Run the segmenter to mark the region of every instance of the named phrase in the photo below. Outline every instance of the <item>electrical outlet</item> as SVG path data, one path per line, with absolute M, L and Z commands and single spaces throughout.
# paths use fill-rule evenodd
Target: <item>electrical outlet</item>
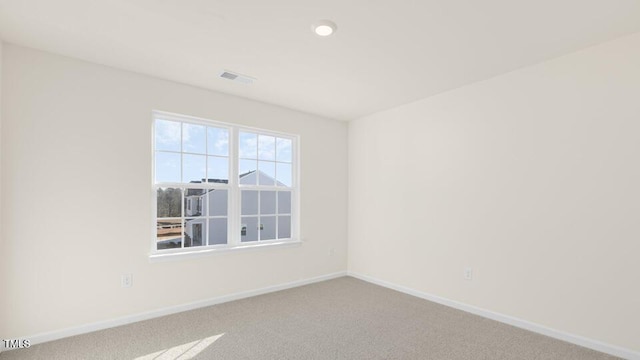
M 126 288 L 132 287 L 132 274 L 123 274 L 121 277 L 121 287 Z
M 472 268 L 468 267 L 464 269 L 464 271 L 463 276 L 465 280 L 472 280 L 473 276 L 473 273 Z
M 330 248 L 328 252 L 328 254 L 329 256 L 333 256 L 335 254 L 335 250 L 334 248 Z

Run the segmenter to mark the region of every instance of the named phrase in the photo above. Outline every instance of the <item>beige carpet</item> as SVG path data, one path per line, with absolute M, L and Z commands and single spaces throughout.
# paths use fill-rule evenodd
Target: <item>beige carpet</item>
M 448 359 L 558 359 L 567 360 L 616 359 L 610 356 L 486 319 L 348 277 L 338 279 L 223 304 L 33 346 L 31 348 L 4 352 L 0 356 L 0 360 L 19 359 L 239 359 Z

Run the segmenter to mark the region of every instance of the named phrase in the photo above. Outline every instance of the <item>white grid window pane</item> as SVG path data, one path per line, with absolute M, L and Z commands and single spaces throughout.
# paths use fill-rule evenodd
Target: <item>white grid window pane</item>
M 182 216 L 182 210 L 181 206 L 182 198 L 182 189 L 178 188 L 158 188 L 156 191 L 156 213 L 158 218 L 174 218 Z
M 252 190 L 243 190 L 241 193 L 241 215 L 258 215 L 258 210 L 259 192 Z
M 239 157 L 249 159 L 257 159 L 257 151 L 258 147 L 257 146 L 258 136 L 254 133 L 240 132 L 239 137 Z
M 208 189 L 198 189 L 188 188 L 184 190 L 183 205 L 183 213 L 185 217 L 190 217 L 207 216 L 208 193 Z
M 182 182 L 187 183 L 201 183 L 206 177 L 206 157 L 202 155 L 183 154 L 183 165 Z
M 213 127 L 207 127 L 207 150 L 209 155 L 228 156 L 229 154 L 229 131 L 225 129 Z
M 228 190 L 222 189 L 208 189 L 208 202 L 209 216 L 228 216 Z
M 157 230 L 156 231 L 156 249 L 159 250 L 182 248 L 183 219 L 158 219 L 156 223 Z
M 180 182 L 181 176 L 181 155 L 177 153 L 156 152 L 155 171 L 155 179 L 156 183 L 171 182 Z
M 206 245 L 205 235 L 206 233 L 205 227 L 206 227 L 206 218 L 185 218 L 184 233 L 184 247 L 196 247 Z
M 215 218 L 209 220 L 209 225 L 208 232 L 209 230 L 208 241 L 208 245 L 218 245 L 227 243 L 228 233 L 228 223 L 227 218 Z
M 272 186 L 275 184 L 276 170 L 276 165 L 274 162 L 266 161 L 258 161 L 258 181 L 259 185 L 265 185 Z
M 285 163 L 277 163 L 276 168 L 276 175 L 277 185 L 279 186 L 292 187 L 292 168 L 291 164 Z
M 260 240 L 271 240 L 276 239 L 276 216 L 260 216 L 260 227 L 259 225 L 260 232 Z
M 259 236 L 258 221 L 258 217 L 241 217 L 241 242 L 246 242 L 257 241 Z
M 158 150 L 181 152 L 181 123 L 172 121 L 162 120 L 155 120 L 155 149 Z
M 255 185 L 257 182 L 257 161 L 255 160 L 239 159 L 239 183 L 243 185 Z
M 279 191 L 278 194 L 278 213 L 281 214 L 291 214 L 291 192 L 287 191 Z
M 276 214 L 276 191 L 260 191 L 260 214 L 264 215 L 267 214 Z
M 275 137 L 263 135 L 259 135 L 258 142 L 258 159 L 263 160 L 275 160 L 276 148 Z
M 189 153 L 206 154 L 206 127 L 202 125 L 197 125 L 193 124 L 183 123 L 182 136 L 182 151 Z
M 280 162 L 292 162 L 292 141 L 289 139 L 277 138 L 276 145 L 276 160 Z
M 229 167 L 228 158 L 225 157 L 209 156 L 207 158 L 207 182 L 219 183 L 221 182 L 223 183 L 228 182 L 229 176 Z
M 291 216 L 278 216 L 278 239 L 289 238 L 291 238 Z

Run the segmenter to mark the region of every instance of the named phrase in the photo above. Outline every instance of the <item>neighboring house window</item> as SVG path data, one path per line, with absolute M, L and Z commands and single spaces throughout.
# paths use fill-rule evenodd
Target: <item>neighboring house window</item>
M 154 112 L 154 203 L 156 232 L 152 246 L 154 252 L 182 252 L 205 248 L 236 247 L 296 240 L 296 233 L 298 187 L 297 180 L 297 136 L 250 128 L 235 125 L 158 112 Z

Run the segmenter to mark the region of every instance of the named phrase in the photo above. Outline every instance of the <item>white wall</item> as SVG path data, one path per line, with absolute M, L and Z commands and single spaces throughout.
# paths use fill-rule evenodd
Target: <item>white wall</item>
M 640 33 L 534 66 L 353 121 L 349 127 L 349 271 L 433 294 L 628 349 L 640 351 L 640 226 Z M 463 281 L 463 267 L 473 267 L 474 280 Z
M 2 281 L 2 297 L 10 303 L 0 309 L 6 320 L 2 326 L 3 338 L 21 337 L 259 288 L 346 270 L 347 124 L 277 107 L 11 45 L 5 44 L 3 59 L 2 203 L 3 217 L 2 236 L 7 243 L 7 253 L 1 256 L 9 272 Z M 232 253 L 172 262 L 148 262 L 151 237 L 151 111 L 155 109 L 298 134 L 301 138 L 302 217 L 301 224 L 303 244 L 295 247 Z M 120 288 L 120 275 L 132 272 L 134 287 L 127 289 Z M 104 231 L 117 223 L 118 233 Z M 336 253 L 329 257 L 329 248 L 334 248 Z

